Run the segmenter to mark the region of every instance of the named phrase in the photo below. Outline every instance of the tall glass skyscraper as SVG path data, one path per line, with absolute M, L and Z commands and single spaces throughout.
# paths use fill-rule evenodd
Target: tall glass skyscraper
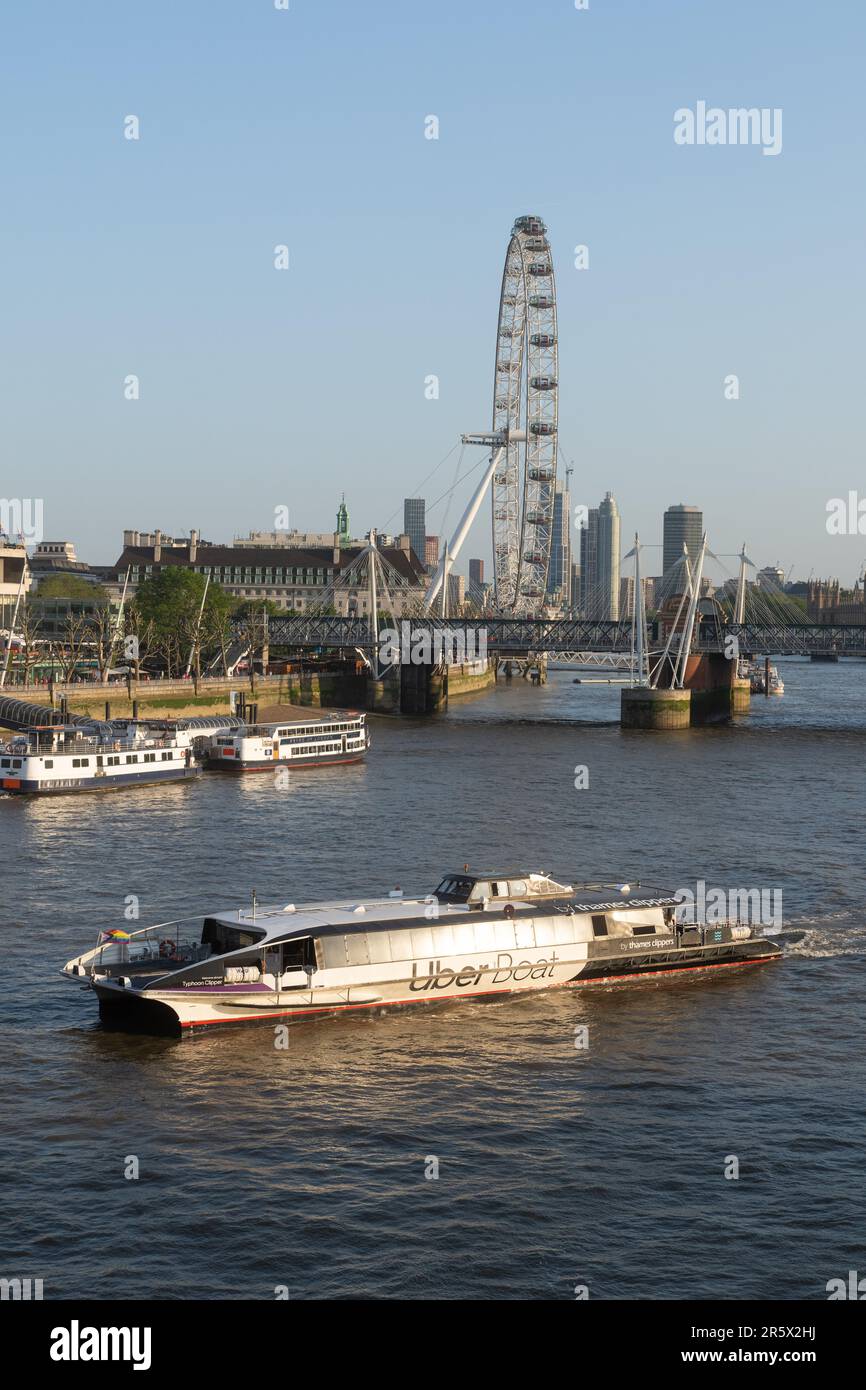
M 554 502 L 551 551 L 547 585 L 547 595 L 560 594 L 567 605 L 569 601 L 571 554 L 570 521 L 571 517 L 570 496 L 568 489 L 562 485 L 557 485 Z
M 598 508 L 597 581 L 596 587 L 600 618 L 618 619 L 620 596 L 620 519 L 617 504 L 609 491 Z
M 425 500 L 421 498 L 406 498 L 404 502 L 404 533 L 408 535 L 412 549 L 421 564 L 425 564 L 426 539 Z
M 596 605 L 598 530 L 598 508 L 590 508 L 588 512 L 586 524 L 581 527 L 580 538 L 581 608 L 583 615 L 590 618 L 599 616 Z
M 581 610 L 583 616 L 600 619 L 618 619 L 620 606 L 620 519 L 617 504 L 609 491 L 597 509 L 589 509 L 586 525 L 581 529 L 580 544 Z
M 667 576 L 672 567 L 683 559 L 683 545 L 687 547 L 690 564 L 697 560 L 700 550 L 703 532 L 703 513 L 698 507 L 681 504 L 669 506 L 664 515 L 663 538 L 663 576 Z

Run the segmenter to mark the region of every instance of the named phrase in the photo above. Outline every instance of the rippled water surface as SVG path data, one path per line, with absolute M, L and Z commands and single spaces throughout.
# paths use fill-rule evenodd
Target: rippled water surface
M 459 703 L 437 721 L 373 720 L 374 744 L 366 765 L 296 774 L 286 791 L 265 776 L 47 802 L 0 798 L 0 920 L 2 924 L 2 1274 L 44 1278 L 46 1297 L 270 1297 L 280 1284 L 294 1297 L 569 1298 L 579 1282 L 596 1298 L 825 1297 L 826 1280 L 866 1266 L 864 812 L 866 662 L 823 666 L 781 661 L 785 697 L 753 700 L 753 714 L 733 727 L 657 736 L 619 731 L 617 688 L 578 686 L 562 671 L 542 690 L 517 681 Z M 783 962 L 716 978 L 568 991 L 294 1025 L 288 1051 L 277 1051 L 267 1025 L 170 1042 L 101 1030 L 93 998 L 57 974 L 64 962 L 94 941 L 98 926 L 121 923 L 126 896 L 140 898 L 142 923 L 245 902 L 370 893 L 395 885 L 427 892 L 447 867 L 539 867 L 560 875 L 783 890 Z M 576 1026 L 589 1027 L 589 1050 L 574 1048 Z M 740 1179 L 724 1179 L 728 1155 L 738 1156 Z M 589 789 L 574 790 L 574 771 L 589 768 Z M 131 1155 L 140 1162 L 139 1180 L 123 1178 Z

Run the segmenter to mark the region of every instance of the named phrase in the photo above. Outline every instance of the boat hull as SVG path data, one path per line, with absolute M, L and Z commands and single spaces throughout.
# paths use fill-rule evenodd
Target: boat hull
M 52 796 L 88 792 L 104 792 L 125 790 L 133 786 L 149 786 L 171 782 L 195 780 L 201 775 L 201 767 L 194 766 L 150 772 L 146 774 L 123 773 L 117 776 L 44 780 L 4 777 L 0 783 L 0 791 L 15 795 L 45 795 Z
M 366 755 L 366 749 L 351 753 L 327 755 L 312 755 L 285 759 L 242 760 L 235 758 L 207 757 L 206 769 L 237 774 L 248 772 L 271 772 L 282 769 L 294 770 L 300 768 L 352 763 L 362 761 Z
M 482 999 L 552 988 L 610 987 L 650 980 L 656 982 L 767 963 L 780 959 L 781 950 L 764 939 L 699 946 L 674 947 L 632 955 L 597 954 L 591 943 L 584 954 L 562 959 L 535 949 L 518 961 L 511 952 L 499 952 L 494 964 L 456 958 L 451 965 L 438 960 L 412 964 L 412 975 L 394 979 L 367 979 L 348 986 L 324 980 L 310 988 L 275 990 L 268 985 L 178 988 L 166 987 L 138 991 L 107 982 L 94 984 L 103 1021 L 129 1030 L 183 1035 L 209 1026 L 308 1020 L 314 1017 L 452 1001 L 456 999 Z

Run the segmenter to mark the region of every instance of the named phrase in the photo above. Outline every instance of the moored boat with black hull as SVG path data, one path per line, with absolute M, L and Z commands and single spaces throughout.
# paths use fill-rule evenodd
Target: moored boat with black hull
M 67 962 L 64 974 L 95 991 L 103 1019 L 134 1030 L 179 1034 L 211 1025 L 252 1021 L 279 1021 L 453 999 L 487 997 L 547 988 L 608 985 L 766 963 L 780 958 L 780 948 L 739 921 L 699 925 L 677 921 L 678 897 L 662 889 L 597 884 L 564 885 L 539 872 L 473 876 L 466 871 L 446 876 L 433 894 L 409 898 L 396 891 L 382 898 L 236 910 L 144 929 L 128 936 L 121 928 L 104 935 L 95 948 Z

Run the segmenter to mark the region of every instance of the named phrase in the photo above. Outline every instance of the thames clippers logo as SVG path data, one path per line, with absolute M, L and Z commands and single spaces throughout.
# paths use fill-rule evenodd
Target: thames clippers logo
M 441 960 L 429 961 L 426 975 L 417 963 L 413 962 L 410 989 L 418 992 L 478 986 L 485 975 L 492 971 L 490 984 L 518 983 L 528 979 L 539 980 L 552 978 L 558 958 L 554 951 L 550 958 L 536 961 L 520 961 L 515 965 L 512 954 L 505 952 L 497 954 L 495 965 L 488 963 L 465 966 L 458 970 L 442 965 Z

